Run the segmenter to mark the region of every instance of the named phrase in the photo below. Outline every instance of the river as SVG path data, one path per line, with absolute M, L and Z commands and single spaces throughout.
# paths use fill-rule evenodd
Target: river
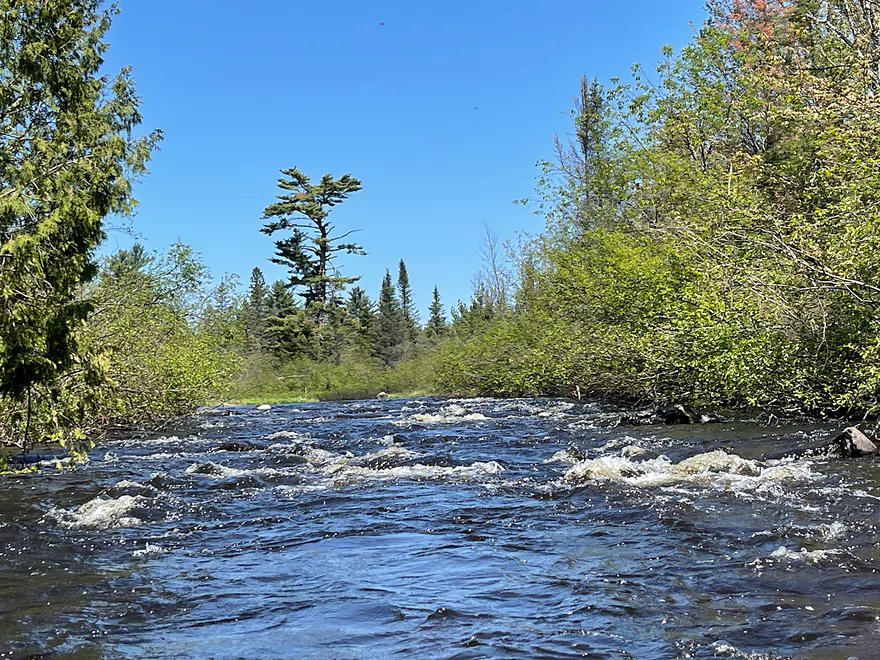
M 840 424 L 746 421 L 687 426 L 618 427 L 621 410 L 607 403 L 548 399 L 417 399 L 273 406 L 267 413 L 245 407 L 208 411 L 161 432 L 114 438 L 94 450 L 90 461 L 72 470 L 43 469 L 37 473 L 2 477 L 4 497 L 0 513 L 0 658 L 525 658 L 816 658 L 834 660 L 880 658 L 880 460 L 869 459 L 760 461 L 761 453 L 827 439 Z M 215 451 L 222 442 L 255 442 L 266 449 L 240 452 Z

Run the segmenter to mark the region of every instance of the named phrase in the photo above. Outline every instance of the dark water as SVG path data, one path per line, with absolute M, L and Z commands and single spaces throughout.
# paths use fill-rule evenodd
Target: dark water
M 614 428 L 618 410 L 600 404 L 549 400 L 423 400 L 277 406 L 264 414 L 240 407 L 231 415 L 205 414 L 166 434 L 115 440 L 94 451 L 91 462 L 72 471 L 45 469 L 38 474 L 3 478 L 0 514 L 0 658 L 275 658 L 826 658 L 880 658 L 880 500 L 880 461 L 870 460 L 762 462 L 754 459 L 765 451 L 828 437 L 832 426 L 768 426 L 745 422 L 688 427 Z M 267 450 L 238 453 L 211 450 L 228 440 L 260 442 Z

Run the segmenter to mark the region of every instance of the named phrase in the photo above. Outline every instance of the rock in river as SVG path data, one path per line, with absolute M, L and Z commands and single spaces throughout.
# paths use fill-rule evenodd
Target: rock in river
M 766 459 L 840 458 L 850 458 L 870 455 L 878 453 L 877 445 L 856 427 L 847 427 L 830 441 L 823 444 L 800 447 L 790 450 L 786 450 L 767 453 L 761 458 Z
M 264 450 L 264 446 L 248 441 L 231 441 L 219 444 L 214 451 L 225 451 L 240 452 Z

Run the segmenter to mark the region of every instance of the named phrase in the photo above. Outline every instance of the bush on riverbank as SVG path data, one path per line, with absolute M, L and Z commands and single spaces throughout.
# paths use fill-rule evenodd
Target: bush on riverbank
M 41 441 L 64 442 L 75 455 L 81 455 L 101 432 L 116 425 L 151 424 L 190 412 L 225 392 L 240 365 L 241 325 L 236 319 L 236 303 L 229 297 L 230 283 L 212 285 L 206 269 L 192 249 L 179 243 L 164 254 L 149 254 L 140 245 L 113 254 L 103 264 L 98 278 L 81 293 L 90 300 L 94 309 L 76 335 L 80 352 L 74 366 L 60 375 L 56 388 L 48 396 L 21 402 L 0 398 L 0 436 L 5 446 L 23 448 Z
M 228 395 L 231 402 L 248 403 L 269 403 L 320 400 L 336 400 L 373 398 L 380 392 L 399 395 L 416 396 L 429 394 L 433 383 L 433 370 L 431 356 L 422 355 L 417 358 L 404 361 L 388 368 L 366 358 L 351 357 L 337 364 L 301 358 L 279 364 L 268 358 L 250 359 L 231 388 Z
M 823 24 L 801 4 L 720 2 L 712 5 L 708 21 L 679 56 L 666 49 L 657 82 L 636 66 L 633 82 L 607 88 L 584 79 L 576 103 L 572 141 L 557 140 L 557 160 L 544 164 L 536 201 L 547 220 L 547 230 L 518 253 L 519 283 L 514 311 L 494 318 L 482 331 L 444 347 L 437 380 L 442 390 L 483 394 L 587 394 L 729 406 L 795 405 L 810 410 L 877 411 L 880 398 L 880 173 L 876 155 L 880 149 L 880 47 L 861 26 L 830 6 Z

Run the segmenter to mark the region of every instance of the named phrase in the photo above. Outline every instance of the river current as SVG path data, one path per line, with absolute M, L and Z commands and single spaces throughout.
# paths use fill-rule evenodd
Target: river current
M 244 407 L 207 411 L 162 432 L 115 438 L 93 450 L 90 461 L 70 471 L 46 467 L 35 473 L 2 477 L 3 502 L 0 508 L 0 659 L 11 658 L 458 658 L 815 658 L 833 660 L 880 658 L 880 459 L 760 461 L 762 453 L 828 439 L 842 425 L 754 420 L 701 425 L 632 427 L 617 425 L 622 411 L 610 404 L 548 399 L 417 399 L 273 406 L 267 413 Z M 265 449 L 217 452 L 222 443 L 250 441 Z

